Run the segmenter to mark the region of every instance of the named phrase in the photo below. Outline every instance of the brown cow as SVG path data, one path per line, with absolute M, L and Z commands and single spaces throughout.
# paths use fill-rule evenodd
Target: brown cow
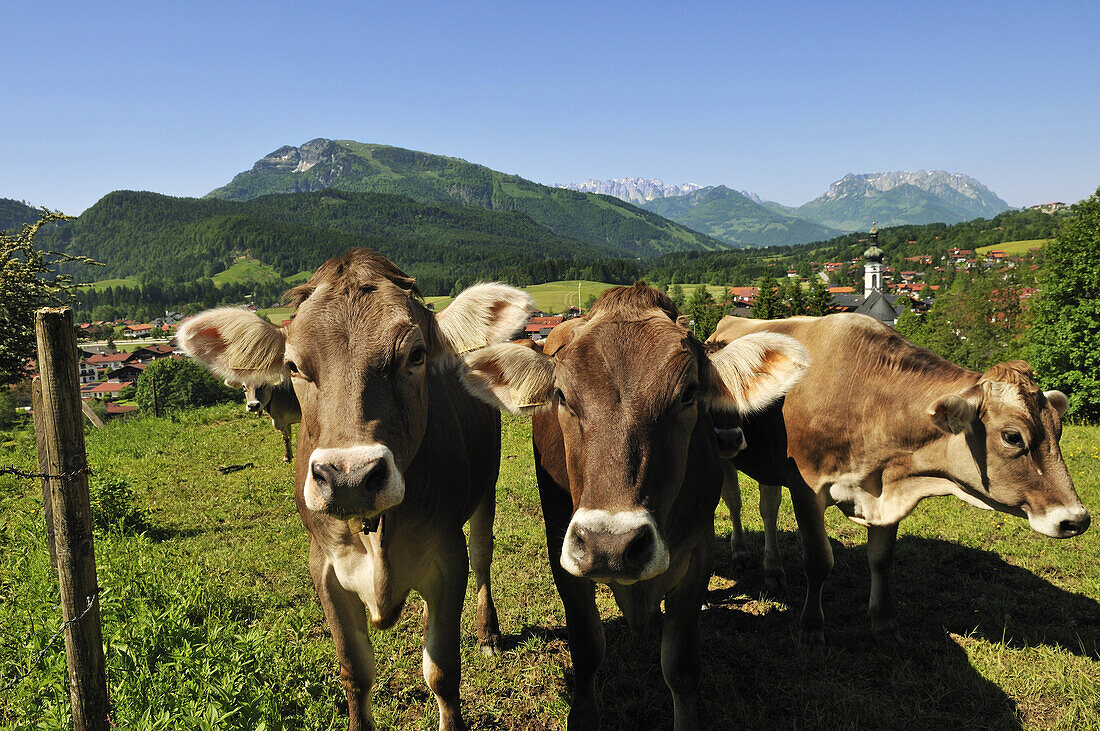
M 837 314 L 819 318 L 798 317 L 771 322 L 726 316 L 710 340 L 718 345 L 761 333 L 784 333 L 803 343 L 812 360 L 805 376 L 781 403 L 742 421 L 748 447 L 736 457 L 735 466 L 761 482 L 760 510 L 765 522 L 765 574 L 772 587 L 782 580 L 775 527 L 780 501 L 779 485 L 788 485 L 803 542 L 808 589 L 801 621 L 802 636 L 811 643 L 824 641 L 821 588 L 833 564 L 823 520 L 825 506 L 835 503 L 851 520 L 867 527 L 871 585 L 869 611 L 876 639 L 888 643 L 897 642 L 889 575 L 898 524 L 925 497 L 953 494 L 969 504 L 1027 518 L 1035 531 L 1058 539 L 1078 535 L 1087 529 L 1091 517 L 1076 494 L 1058 445 L 1067 399 L 1060 391 L 1040 392 L 1028 365 L 1019 361 L 999 364 L 982 373 L 967 370 L 912 344 L 874 318 L 856 314 Z M 740 538 L 740 499 L 734 470 L 728 466 L 724 498 L 735 520 L 734 549 Z
M 696 728 L 699 674 L 698 617 L 712 568 L 713 514 L 722 487 L 718 448 L 706 407 L 743 411 L 763 408 L 795 382 L 805 367 L 804 350 L 792 339 L 767 333 L 709 351 L 676 321 L 676 307 L 665 294 L 641 284 L 607 290 L 585 316 L 562 324 L 550 333 L 542 352 L 515 344 L 496 345 L 468 356 L 474 391 L 514 411 L 532 411 L 535 459 L 552 572 L 565 609 L 576 682 L 569 728 L 591 728 L 600 724 L 594 677 L 604 655 L 604 635 L 594 598 L 594 581 L 609 585 L 629 626 L 636 631 L 655 624 L 664 600 L 661 654 L 663 673 L 673 697 L 676 729 Z
M 423 672 L 439 706 L 441 729 L 464 729 L 459 706 L 459 621 L 467 580 L 468 560 L 462 525 L 470 520 L 469 555 L 478 589 L 477 634 L 482 651 L 490 655 L 498 647 L 499 631 L 489 581 L 500 441 L 499 413 L 469 395 L 460 372 L 465 368 L 457 354 L 503 340 L 522 327 L 533 304 L 525 293 L 500 285 L 478 285 L 467 290 L 435 317 L 424 307 L 414 282 L 379 253 L 359 248 L 322 265 L 307 283 L 291 291 L 297 316 L 281 329 L 243 309 L 220 309 L 201 314 L 187 323 L 178 336 L 186 351 L 223 377 L 262 385 L 290 373 L 302 412 L 296 468 L 296 500 L 310 542 L 310 570 L 335 642 L 353 730 L 375 728 L 368 695 L 375 677 L 375 659 L 367 624 L 386 629 L 396 622 L 410 590 L 418 590 L 426 608 Z
M 284 445 L 284 462 L 288 463 L 292 461 L 291 440 L 291 426 L 301 421 L 301 410 L 290 378 L 286 378 L 276 384 L 237 383 L 229 379 L 224 382 L 229 386 L 242 389 L 244 393 L 246 411 L 253 413 L 264 411 L 269 415 L 273 427 L 282 434 Z

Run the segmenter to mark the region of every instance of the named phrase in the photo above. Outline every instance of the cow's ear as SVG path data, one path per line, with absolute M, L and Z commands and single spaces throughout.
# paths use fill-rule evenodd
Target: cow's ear
M 803 346 L 791 337 L 774 333 L 754 333 L 734 340 L 719 349 L 708 354 L 710 365 L 706 394 L 708 405 L 719 410 L 746 413 L 762 410 L 782 396 L 799 381 L 809 364 L 809 358 Z
M 1069 405 L 1067 396 L 1059 390 L 1045 391 L 1044 395 L 1050 405 L 1053 406 L 1060 416 L 1064 416 L 1068 409 Z
M 435 321 L 445 339 L 457 355 L 507 340 L 522 329 L 534 307 L 530 296 L 518 289 L 497 283 L 486 283 L 469 287 L 459 294 L 454 301 L 435 316 Z
M 464 358 L 466 366 L 463 373 L 468 390 L 476 397 L 495 407 L 505 409 L 513 413 L 531 414 L 552 404 L 554 385 L 552 359 L 536 349 L 516 343 L 499 343 L 467 354 Z
M 937 401 L 928 409 L 928 413 L 935 426 L 947 434 L 958 434 L 970 428 L 978 414 L 978 408 L 968 400 L 958 395 L 947 395 Z
M 282 329 L 244 308 L 219 308 L 201 313 L 187 320 L 180 329 L 177 338 L 181 348 L 185 353 L 207 366 L 215 374 L 240 387 L 247 384 L 260 385 L 280 380 L 284 372 L 285 333 Z

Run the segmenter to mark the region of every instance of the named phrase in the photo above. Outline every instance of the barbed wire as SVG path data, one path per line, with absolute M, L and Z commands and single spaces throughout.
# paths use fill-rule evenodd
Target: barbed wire
M 63 621 L 57 631 L 49 639 L 35 658 L 30 664 L 27 670 L 12 679 L 0 689 L 0 693 L 6 693 L 28 677 L 32 671 L 47 653 L 60 636 L 64 633 L 67 627 L 83 619 L 96 604 L 100 590 L 98 587 L 94 592 L 86 597 L 86 607 L 79 615 L 67 621 Z M 54 609 L 60 608 L 59 603 Z
M 56 474 L 52 474 L 41 472 L 33 472 L 11 467 L 0 467 L 0 475 L 10 475 L 21 478 L 30 479 L 55 479 L 70 480 L 80 475 L 91 475 L 93 472 L 90 466 L 84 465 L 64 473 Z

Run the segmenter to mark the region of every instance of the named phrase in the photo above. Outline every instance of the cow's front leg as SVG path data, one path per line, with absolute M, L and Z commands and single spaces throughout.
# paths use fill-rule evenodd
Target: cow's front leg
M 782 497 L 782 488 L 777 485 L 769 485 L 761 483 L 759 487 L 759 511 L 764 525 L 764 553 L 763 562 L 765 586 L 770 591 L 777 594 L 787 588 L 787 581 L 780 554 L 777 527 L 778 518 Z
M 492 596 L 490 570 L 494 547 L 493 526 L 495 515 L 495 489 L 491 486 L 485 493 L 470 520 L 469 555 L 477 589 L 477 605 L 476 618 L 479 646 L 483 655 L 491 656 L 499 653 L 500 635 L 498 619 Z
M 730 542 L 731 552 L 735 559 L 738 555 L 747 551 L 747 545 L 744 535 L 741 517 L 742 501 L 737 472 L 736 468 L 731 460 L 722 458 L 721 462 L 723 473 L 722 498 L 728 509 L 732 526 Z
M 894 524 L 889 526 L 868 526 L 867 553 L 871 576 L 871 585 L 868 609 L 874 637 L 879 644 L 886 646 L 894 646 L 903 641 L 895 626 L 894 605 L 891 590 L 891 569 L 898 525 Z
M 665 610 L 661 643 L 661 662 L 664 679 L 672 694 L 674 713 L 674 728 L 678 731 L 687 731 L 699 728 L 700 645 L 699 630 L 699 612 L 705 597 L 713 561 L 710 539 L 701 542 L 692 555 L 692 563 L 683 579 L 665 597 Z
M 291 426 L 287 424 L 281 431 L 283 437 L 284 447 L 284 463 L 291 463 L 293 458 L 291 446 Z
M 375 726 L 370 703 L 370 692 L 375 676 L 374 652 L 368 633 L 368 621 L 365 606 L 355 593 L 346 591 L 340 584 L 322 548 L 311 540 L 310 553 L 311 575 L 333 639 L 340 668 L 341 683 L 347 694 L 350 731 L 373 731 Z
M 440 715 L 439 731 L 458 731 L 466 728 L 461 716 L 459 697 L 460 675 L 460 618 L 467 580 L 468 565 L 464 541 L 461 531 L 441 541 L 437 549 L 434 570 L 419 590 L 425 602 L 424 627 L 423 674 L 428 685 L 436 697 Z
M 568 730 L 575 731 L 599 728 L 600 710 L 595 688 L 595 676 L 604 658 L 606 645 L 603 625 L 595 601 L 595 586 L 592 581 L 574 576 L 561 567 L 560 559 L 565 532 L 571 519 L 572 505 L 568 493 L 561 490 L 544 474 L 539 474 L 540 492 L 546 531 L 547 545 L 552 574 L 565 611 L 569 645 L 574 674 L 574 695 L 568 719 Z M 552 483 L 548 486 L 543 484 L 544 480 Z
M 833 566 L 833 556 L 824 521 L 825 499 L 823 495 L 818 495 L 804 483 L 789 488 L 803 546 L 804 568 L 807 580 L 806 600 L 800 619 L 800 633 L 802 642 L 811 645 L 823 645 L 825 640 L 822 600 L 823 586 Z

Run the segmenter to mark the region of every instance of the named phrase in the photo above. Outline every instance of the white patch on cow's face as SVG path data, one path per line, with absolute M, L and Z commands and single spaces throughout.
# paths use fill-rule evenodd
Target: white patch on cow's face
M 614 582 L 626 584 L 655 577 L 667 570 L 670 562 L 669 550 L 659 531 L 651 513 L 646 510 L 630 510 L 611 512 L 600 509 L 579 508 L 574 514 L 567 528 L 560 558 L 560 563 L 564 569 L 575 576 L 589 578 L 606 583 L 605 579 L 597 574 L 586 575 L 580 564 L 584 559 L 584 548 L 578 539 L 576 531 L 578 527 L 586 530 L 593 534 L 609 534 L 615 536 L 636 532 L 640 529 L 651 531 L 653 543 L 652 554 L 635 576 L 625 578 L 613 577 Z
M 1040 514 L 1027 513 L 1029 523 L 1033 530 L 1047 536 L 1055 538 L 1069 538 L 1084 532 L 1090 524 L 1090 517 L 1088 512 L 1082 504 L 1074 507 L 1059 506 L 1051 508 Z
M 397 468 L 392 451 L 382 443 L 345 448 L 315 449 L 310 455 L 304 491 L 304 498 L 307 508 L 316 512 L 328 512 L 335 511 L 371 517 L 402 502 L 405 492 L 403 477 Z M 385 481 L 373 496 L 357 494 L 343 495 L 335 493 L 332 485 L 326 485 L 316 477 L 315 470 L 316 465 L 330 465 L 345 475 L 351 475 L 372 465 L 382 465 L 387 471 Z M 355 486 L 337 486 L 339 490 L 354 491 Z M 359 506 L 348 512 L 347 505 Z

